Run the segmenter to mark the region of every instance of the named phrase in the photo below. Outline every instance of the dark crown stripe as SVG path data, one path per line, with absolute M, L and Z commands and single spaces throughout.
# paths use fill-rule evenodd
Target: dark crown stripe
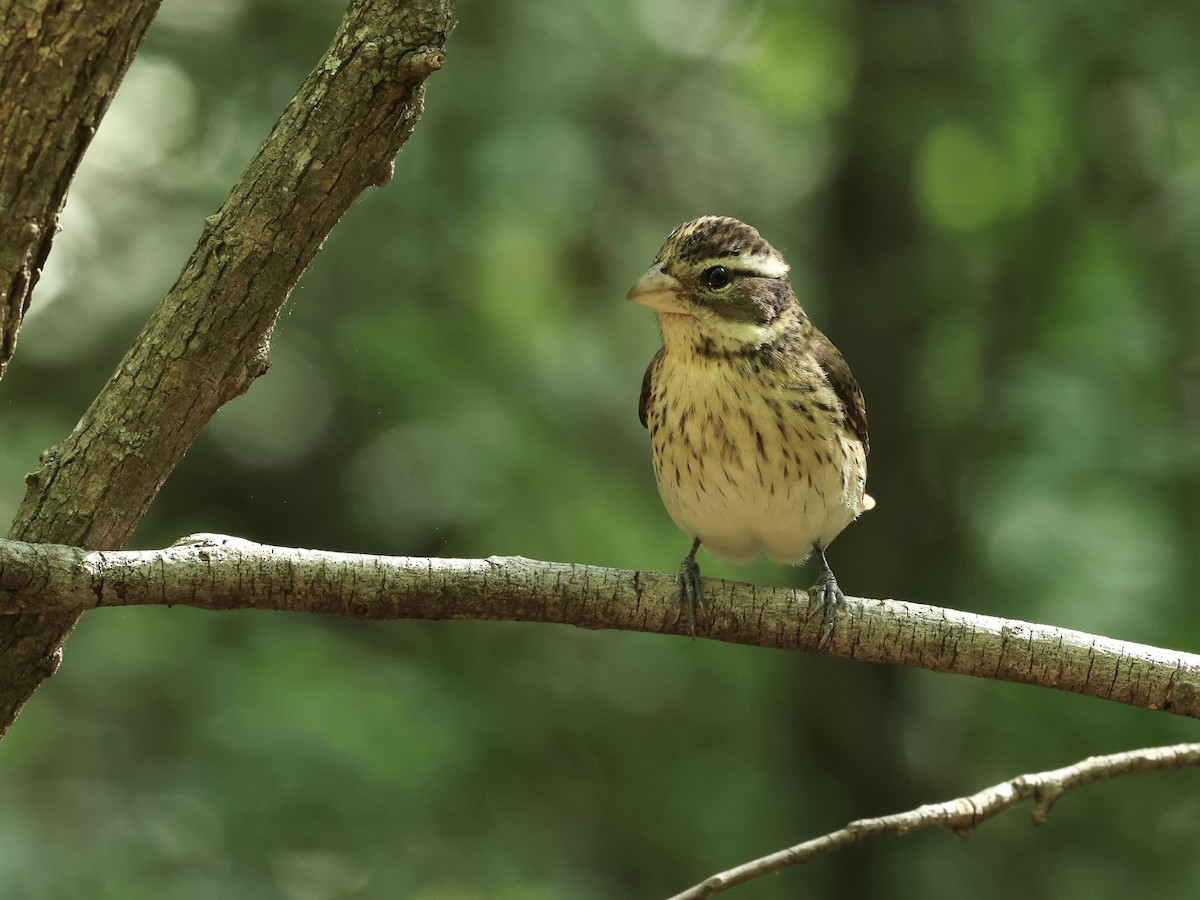
M 669 257 L 691 265 L 712 262 L 746 274 L 777 277 L 787 272 L 788 267 L 782 256 L 752 227 L 735 219 L 724 217 L 703 217 L 679 226 L 668 238 L 658 256 L 660 261 Z M 742 265 L 729 265 L 730 260 L 735 260 Z

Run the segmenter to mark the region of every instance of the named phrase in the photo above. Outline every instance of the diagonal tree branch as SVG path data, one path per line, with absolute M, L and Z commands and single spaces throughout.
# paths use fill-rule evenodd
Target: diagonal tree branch
M 497 619 L 564 623 L 582 627 L 685 634 L 687 624 L 676 621 L 674 576 L 509 557 L 477 560 L 372 556 L 267 546 L 220 535 L 194 535 L 162 551 L 92 552 L 69 546 L 0 541 L 0 622 L 36 611 L 73 614 L 103 606 L 176 604 L 216 610 L 250 608 L 342 615 L 359 619 Z M 1200 717 L 1200 655 L 1161 649 L 1058 628 L 897 601 L 849 598 L 831 639 L 822 644 L 820 607 L 803 591 L 705 579 L 708 612 L 699 634 L 714 640 L 896 664 L 1052 688 L 1190 717 Z
M 0 378 L 11 360 L 22 321 L 57 230 L 58 218 L 78 166 L 162 0 L 67 0 L 55 3 L 7 3 L 0 5 L 0 274 Z
M 675 896 L 669 900 L 700 900 L 789 866 L 801 864 L 874 837 L 902 835 L 918 829 L 937 826 L 949 829 L 958 837 L 965 837 L 978 825 L 1026 800 L 1034 801 L 1033 824 L 1043 824 L 1055 802 L 1069 790 L 1099 781 L 1137 772 L 1161 771 L 1200 766 L 1200 742 L 1167 746 L 1148 748 L 1089 758 L 1064 768 L 1019 776 L 971 795 L 887 816 L 856 820 L 841 829 L 717 874 Z
M 388 181 L 394 156 L 410 134 L 422 109 L 425 77 L 442 66 L 453 0 L 352 0 L 330 46 L 286 109 L 220 210 L 207 220 L 199 242 L 176 282 L 71 435 L 62 444 L 45 452 L 11 528 L 10 537 L 106 549 L 122 547 L 170 472 L 218 407 L 242 392 L 268 367 L 267 350 L 273 325 L 289 293 L 337 220 L 367 186 Z M 0 623 L 0 730 L 6 730 L 27 698 L 58 665 L 62 643 L 77 619 L 77 611 L 5 617 Z

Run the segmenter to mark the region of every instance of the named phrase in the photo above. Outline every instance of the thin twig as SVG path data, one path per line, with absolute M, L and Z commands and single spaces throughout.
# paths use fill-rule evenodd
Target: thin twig
M 1200 766 L 1200 742 L 1148 748 L 1088 758 L 1064 768 L 1019 776 L 968 796 L 887 816 L 856 820 L 841 829 L 711 876 L 700 883 L 674 896 L 669 900 L 700 900 L 788 866 L 799 865 L 870 838 L 905 834 L 918 829 L 937 826 L 951 830 L 956 836 L 965 837 L 978 825 L 1025 800 L 1034 801 L 1032 816 L 1034 824 L 1044 824 L 1053 804 L 1069 790 L 1095 782 L 1136 772 L 1158 771 Z

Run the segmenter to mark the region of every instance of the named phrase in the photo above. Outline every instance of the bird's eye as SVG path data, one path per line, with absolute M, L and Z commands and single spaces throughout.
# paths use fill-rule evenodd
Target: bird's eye
M 702 278 L 705 284 L 711 289 L 718 290 L 729 285 L 731 280 L 728 270 L 722 266 L 714 266 L 705 270 L 702 274 Z

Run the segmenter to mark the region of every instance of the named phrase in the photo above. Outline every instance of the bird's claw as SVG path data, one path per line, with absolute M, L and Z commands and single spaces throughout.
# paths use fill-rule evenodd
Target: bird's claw
M 810 597 L 815 598 L 820 604 L 822 612 L 822 621 L 821 636 L 818 642 L 818 647 L 822 647 L 829 639 L 833 632 L 837 613 L 845 604 L 845 596 L 839 585 L 833 573 L 827 566 L 823 566 L 814 585 L 810 590 Z
M 690 632 L 694 636 L 695 634 L 698 608 L 703 607 L 704 603 L 700 578 L 700 568 L 694 557 L 694 549 L 692 554 L 684 558 L 681 564 L 677 581 L 677 613 L 675 621 L 678 622 L 686 609 Z

